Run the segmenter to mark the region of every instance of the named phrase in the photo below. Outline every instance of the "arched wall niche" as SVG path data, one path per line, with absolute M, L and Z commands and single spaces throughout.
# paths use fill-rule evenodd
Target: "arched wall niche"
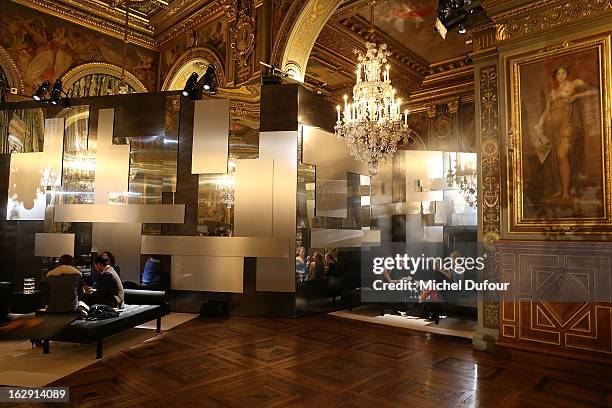
M 201 76 L 205 71 L 208 65 L 212 63 L 215 67 L 216 74 L 218 79 L 218 84 L 221 88 L 225 83 L 225 78 L 224 65 L 221 59 L 213 50 L 207 47 L 197 47 L 185 52 L 171 67 L 164 81 L 161 89 L 162 91 L 179 90 L 183 89 L 185 83 L 192 72 L 196 72 Z
M 287 17 L 281 27 L 279 36 L 274 48 L 272 60 L 279 64 L 282 70 L 290 74 L 292 78 L 303 82 L 309 57 L 316 40 L 324 26 L 338 7 L 342 4 L 344 0 L 305 0 L 296 2 L 290 9 Z
M 104 76 L 114 80 L 121 80 L 122 74 L 122 68 L 113 64 L 96 62 L 79 65 L 71 69 L 65 74 L 62 77 L 63 87 L 66 92 L 69 92 L 82 79 L 96 75 Z M 132 92 L 143 93 L 148 91 L 144 84 L 133 74 L 125 69 L 125 82 Z M 81 96 L 100 96 L 98 95 L 94 95 L 90 94 Z
M 0 67 L 4 73 L 8 82 L 7 87 L 13 88 L 17 89 L 19 94 L 25 94 L 25 91 L 23 77 L 19 68 L 15 62 L 4 48 L 0 47 Z

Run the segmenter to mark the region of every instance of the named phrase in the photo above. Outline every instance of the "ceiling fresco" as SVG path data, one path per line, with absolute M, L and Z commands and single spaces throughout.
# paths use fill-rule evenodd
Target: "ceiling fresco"
M 375 27 L 417 54 L 431 64 L 456 57 L 465 53 L 465 43 L 466 37 L 455 32 L 450 32 L 445 40 L 434 30 L 438 0 L 390 0 L 376 6 L 374 12 L 374 23 Z M 358 14 L 370 22 L 370 9 L 367 7 Z

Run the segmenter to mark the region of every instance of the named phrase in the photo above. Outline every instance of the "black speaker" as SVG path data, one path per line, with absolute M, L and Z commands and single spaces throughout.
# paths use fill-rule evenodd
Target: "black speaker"
M 228 316 L 229 312 L 229 306 L 228 302 L 218 301 L 208 301 L 202 303 L 200 309 L 200 315 L 204 317 L 223 317 Z

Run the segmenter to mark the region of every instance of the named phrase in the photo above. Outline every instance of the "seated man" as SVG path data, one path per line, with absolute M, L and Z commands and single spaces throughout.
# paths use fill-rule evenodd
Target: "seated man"
M 100 255 L 95 259 L 94 264 L 95 269 L 100 273 L 96 289 L 92 288 L 88 286 L 84 287 L 85 296 L 84 300 L 88 305 L 99 304 L 106 305 L 114 308 L 123 306 L 124 296 L 123 286 L 118 275 L 111 265 L 108 256 L 104 255 Z

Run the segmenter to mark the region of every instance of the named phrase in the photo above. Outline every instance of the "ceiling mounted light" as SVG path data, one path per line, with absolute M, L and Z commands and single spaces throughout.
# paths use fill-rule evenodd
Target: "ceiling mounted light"
M 458 29 L 458 33 L 461 34 L 466 34 L 467 32 L 467 28 L 466 30 L 465 24 L 460 24 Z
M 186 97 L 192 95 L 193 92 L 196 86 L 196 85 L 198 78 L 198 74 L 195 72 L 193 72 L 188 79 L 186 83 L 182 92 L 182 95 Z
M 45 80 L 38 88 L 36 92 L 32 97 L 34 100 L 38 101 L 42 100 L 49 90 L 51 85 L 51 83 L 49 80 Z
M 54 105 L 58 104 L 61 97 L 63 85 L 61 80 L 57 79 L 51 91 L 50 92 L 50 103 Z

